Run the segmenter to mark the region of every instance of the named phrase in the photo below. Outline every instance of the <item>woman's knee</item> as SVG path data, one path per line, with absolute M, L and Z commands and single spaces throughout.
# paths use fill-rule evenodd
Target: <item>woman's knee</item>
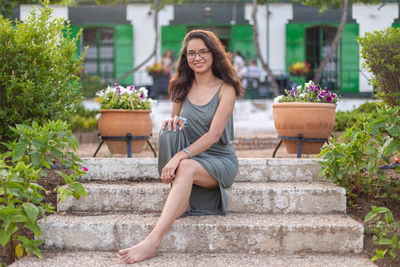
M 181 175 L 187 177 L 191 177 L 188 179 L 193 179 L 194 171 L 195 170 L 194 161 L 190 159 L 184 159 L 180 161 L 177 172 L 179 172 L 176 174 Z

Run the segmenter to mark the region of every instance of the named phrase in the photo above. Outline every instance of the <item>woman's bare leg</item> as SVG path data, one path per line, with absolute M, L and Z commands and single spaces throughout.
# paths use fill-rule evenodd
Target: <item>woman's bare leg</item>
M 139 262 L 152 257 L 156 256 L 157 250 L 163 237 L 172 225 L 176 218 L 180 216 L 187 206 L 193 184 L 208 188 L 216 188 L 218 184 L 205 170 L 199 163 L 193 160 L 187 159 L 181 161 L 178 168 L 177 173 L 160 217 L 151 233 L 140 243 L 130 248 L 118 251 L 121 257 L 125 262 L 130 263 Z

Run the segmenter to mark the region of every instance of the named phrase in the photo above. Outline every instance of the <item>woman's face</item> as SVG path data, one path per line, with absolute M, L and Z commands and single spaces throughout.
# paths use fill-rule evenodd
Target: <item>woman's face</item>
M 189 66 L 195 73 L 200 73 L 198 74 L 204 73 L 211 70 L 212 65 L 213 61 L 213 57 L 211 52 L 207 47 L 203 41 L 204 40 L 198 39 L 194 39 L 190 41 L 189 42 L 187 46 L 187 59 Z

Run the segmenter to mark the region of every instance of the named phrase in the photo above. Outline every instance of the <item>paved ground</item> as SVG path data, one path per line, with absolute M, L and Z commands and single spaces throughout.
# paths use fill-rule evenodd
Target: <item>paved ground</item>
M 269 149 L 262 149 L 240 150 L 236 150 L 236 153 L 239 158 L 271 158 L 274 150 L 273 148 Z M 92 157 L 98 146 L 97 144 L 81 144 L 77 154 L 80 157 Z M 126 157 L 126 155 L 111 155 L 108 150 L 107 146 L 104 144 L 100 149 L 96 157 Z M 282 145 L 277 152 L 276 155 L 277 158 L 296 158 L 296 154 L 290 154 L 286 153 L 284 146 Z M 140 153 L 136 153 L 132 154 L 132 157 L 142 158 L 145 157 L 155 157 L 150 149 L 146 147 L 145 150 Z M 318 156 L 315 154 L 311 154 L 307 155 L 303 155 L 303 158 L 315 158 Z

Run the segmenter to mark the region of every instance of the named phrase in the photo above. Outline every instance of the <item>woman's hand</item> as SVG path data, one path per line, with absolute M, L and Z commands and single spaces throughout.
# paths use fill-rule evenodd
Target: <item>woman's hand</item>
M 161 174 L 161 178 L 163 182 L 167 184 L 174 180 L 175 178 L 175 173 L 178 167 L 179 163 L 181 159 L 175 155 L 176 156 L 172 157 L 162 170 Z
M 169 120 L 163 121 L 161 125 L 161 129 L 164 130 L 167 125 L 168 127 L 168 131 L 171 131 L 172 128 L 174 132 L 176 132 L 177 124 L 179 128 L 178 128 L 181 132 L 184 128 L 184 121 L 178 117 L 174 117 L 176 118 L 170 118 Z

